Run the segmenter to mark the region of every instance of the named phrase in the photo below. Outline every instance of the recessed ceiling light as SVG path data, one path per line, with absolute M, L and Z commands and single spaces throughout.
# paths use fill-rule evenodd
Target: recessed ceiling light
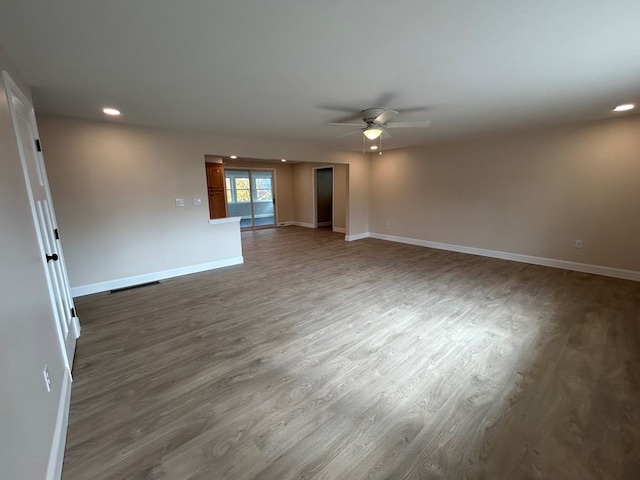
M 377 145 L 373 145 L 369 147 L 371 148 L 369 149 L 373 150 L 377 150 L 379 147 Z
M 232 155 L 231 154 L 230 159 L 237 159 L 237 156 L 236 155 Z
M 107 107 L 102 110 L 106 115 L 117 116 L 121 114 L 121 112 L 115 108 Z
M 281 159 L 281 162 L 287 162 L 287 160 L 285 159 Z
M 631 110 L 636 107 L 635 106 L 634 104 L 624 104 L 616 106 L 613 111 L 618 112 L 619 112 Z

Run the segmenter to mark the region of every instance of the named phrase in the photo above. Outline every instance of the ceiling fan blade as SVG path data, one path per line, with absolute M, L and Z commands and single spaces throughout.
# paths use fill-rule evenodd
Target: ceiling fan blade
M 355 121 L 362 121 L 362 116 L 360 112 L 358 111 L 345 110 L 347 112 L 350 114 L 342 116 L 336 119 L 333 123 L 352 123 Z
M 394 122 L 384 125 L 388 128 L 425 128 L 430 125 L 430 121 L 413 121 L 409 122 Z
M 376 117 L 375 121 L 380 124 L 385 124 L 399 113 L 398 111 L 392 110 L 385 110 L 384 112 L 377 117 Z
M 415 113 L 428 111 L 432 109 L 432 107 L 426 106 L 416 106 L 418 107 L 402 108 L 398 110 L 404 114 L 407 113 Z
M 362 133 L 362 131 L 361 129 L 357 129 L 335 137 L 337 139 L 345 137 L 352 135 L 356 133 Z
M 338 126 L 355 126 L 362 127 L 362 128 L 366 127 L 366 124 L 362 122 L 358 123 L 351 123 L 335 122 L 331 122 L 327 124 L 329 125 Z

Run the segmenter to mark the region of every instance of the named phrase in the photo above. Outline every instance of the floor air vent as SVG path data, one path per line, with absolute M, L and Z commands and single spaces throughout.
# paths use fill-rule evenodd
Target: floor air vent
M 154 282 L 149 282 L 130 286 L 117 289 L 109 290 L 108 294 L 112 294 L 143 287 L 145 287 L 158 284 L 161 282 L 158 281 L 152 281 Z

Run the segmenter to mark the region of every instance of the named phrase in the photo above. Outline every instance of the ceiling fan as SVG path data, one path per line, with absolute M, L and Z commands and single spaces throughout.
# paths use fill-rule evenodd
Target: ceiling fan
M 431 122 L 427 121 L 399 122 L 392 122 L 390 121 L 400 113 L 395 110 L 380 108 L 368 108 L 360 112 L 362 121 L 358 123 L 330 122 L 329 125 L 343 126 L 357 126 L 358 128 L 340 136 L 339 138 L 353 134 L 353 133 L 362 132 L 364 136 L 370 140 L 374 140 L 380 137 L 387 138 L 391 136 L 387 129 L 400 128 L 427 128 Z

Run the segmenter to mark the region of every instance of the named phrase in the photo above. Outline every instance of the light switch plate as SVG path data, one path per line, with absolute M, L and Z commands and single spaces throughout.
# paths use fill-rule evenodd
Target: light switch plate
M 201 198 L 195 197 L 193 199 L 193 205 L 196 206 L 201 206 L 202 202 Z
M 184 207 L 184 199 L 180 198 L 176 198 L 175 201 L 176 208 L 177 207 Z

